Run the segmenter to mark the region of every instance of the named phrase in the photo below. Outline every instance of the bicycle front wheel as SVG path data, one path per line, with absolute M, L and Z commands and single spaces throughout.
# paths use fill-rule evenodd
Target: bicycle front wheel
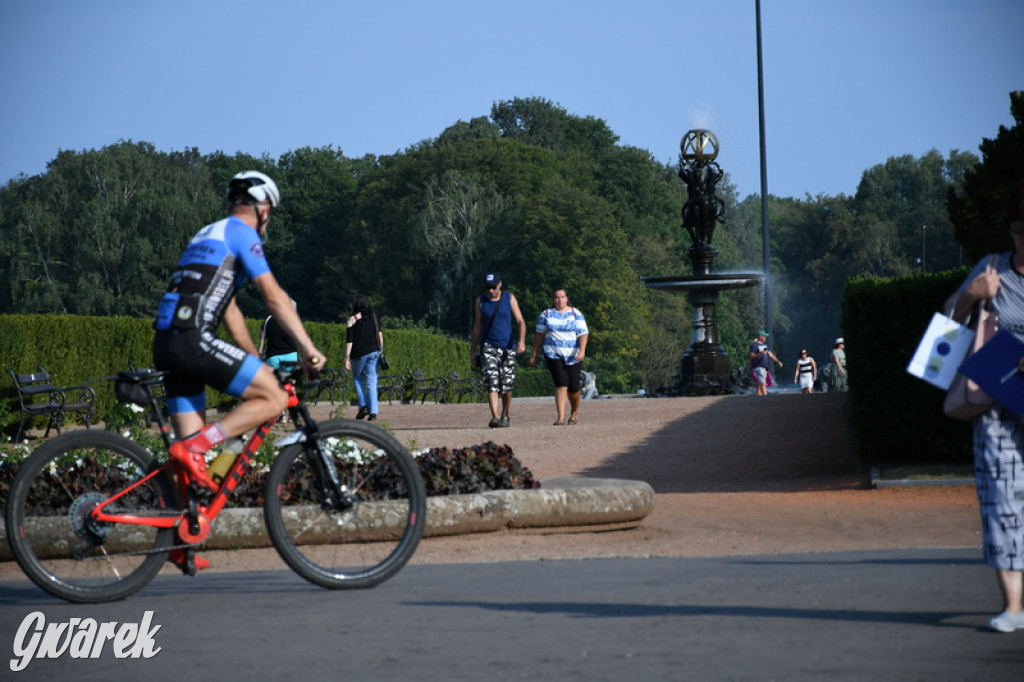
M 151 455 L 138 444 L 115 433 L 95 430 L 70 431 L 43 444 L 21 464 L 9 490 L 5 517 L 8 543 L 18 564 L 34 583 L 50 594 L 73 603 L 96 603 L 126 598 L 150 582 L 166 560 L 175 531 L 128 524 L 97 523 L 88 517 L 92 508 L 145 477 L 156 466 Z M 106 507 L 109 512 L 151 516 L 173 514 L 174 489 L 169 479 L 161 472 Z
M 393 437 L 378 427 L 351 420 L 331 420 L 320 425 L 318 442 L 299 443 L 284 448 L 272 465 L 268 476 L 265 500 L 265 517 L 269 535 L 280 556 L 295 571 L 310 582 L 331 589 L 351 589 L 372 587 L 393 576 L 413 555 L 425 528 L 426 492 L 417 464 L 405 448 Z M 342 483 L 347 489 L 352 507 L 342 510 L 326 504 L 311 461 L 319 447 L 331 458 Z

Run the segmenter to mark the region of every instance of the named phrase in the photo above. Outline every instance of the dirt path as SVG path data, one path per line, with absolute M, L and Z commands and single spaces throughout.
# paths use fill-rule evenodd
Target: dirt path
M 844 423 L 845 394 L 658 399 L 618 398 L 584 402 L 579 425 L 555 427 L 552 400 L 517 401 L 513 406 L 511 428 L 487 429 L 488 413 L 486 405 L 382 405 L 381 418 L 404 444 L 416 447 L 465 446 L 486 442 L 507 443 L 536 477 L 581 476 L 636 479 L 648 482 L 657 492 L 656 510 L 636 529 L 602 532 L 559 532 L 517 531 L 423 540 L 413 562 L 418 563 L 490 562 L 511 560 L 635 556 L 711 556 L 922 547 L 979 546 L 980 536 L 976 499 L 972 486 L 918 487 L 870 489 L 869 473 L 854 453 Z M 272 549 L 205 553 L 219 570 L 283 569 L 283 565 Z M 326 417 L 331 407 L 319 406 L 315 414 Z

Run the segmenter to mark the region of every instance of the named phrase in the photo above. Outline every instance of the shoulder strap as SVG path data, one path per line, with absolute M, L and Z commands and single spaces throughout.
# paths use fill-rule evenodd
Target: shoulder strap
M 380 336 L 379 321 L 375 311 L 373 311 L 375 334 L 374 339 L 377 346 L 378 351 L 382 351 L 382 346 L 380 342 Z

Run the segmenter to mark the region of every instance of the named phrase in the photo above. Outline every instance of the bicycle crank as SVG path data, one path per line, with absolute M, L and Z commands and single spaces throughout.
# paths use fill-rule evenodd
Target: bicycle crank
M 204 541 L 209 537 L 211 530 L 211 522 L 205 513 L 199 513 L 194 518 L 185 520 L 177 525 L 176 529 L 178 538 L 184 543 L 192 545 L 200 543 Z

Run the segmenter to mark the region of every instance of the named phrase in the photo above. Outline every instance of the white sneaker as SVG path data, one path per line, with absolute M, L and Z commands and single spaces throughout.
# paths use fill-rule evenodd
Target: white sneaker
M 989 621 L 988 626 L 989 630 L 1005 633 L 1010 633 L 1019 630 L 1024 630 L 1024 613 L 1014 614 L 1007 611 L 1000 614 Z

